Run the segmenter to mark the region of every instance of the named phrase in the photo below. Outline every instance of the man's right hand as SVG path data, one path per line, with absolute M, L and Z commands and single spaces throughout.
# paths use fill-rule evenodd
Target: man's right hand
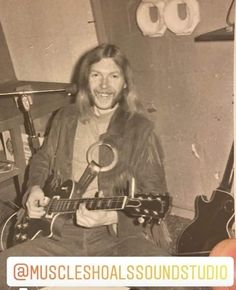
M 29 217 L 32 218 L 41 218 L 45 213 L 44 205 L 45 206 L 48 204 L 49 200 L 49 198 L 45 197 L 43 190 L 38 186 L 36 185 L 34 186 L 32 186 L 26 204 L 28 212 Z

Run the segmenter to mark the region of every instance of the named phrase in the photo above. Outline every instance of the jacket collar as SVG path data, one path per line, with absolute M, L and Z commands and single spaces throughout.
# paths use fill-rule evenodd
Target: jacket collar
M 102 134 L 103 135 L 123 135 L 124 129 L 128 120 L 131 116 L 131 114 L 125 110 L 120 106 L 116 109 L 116 110 L 111 118 L 108 128 L 106 133 Z M 75 129 L 78 121 L 79 115 L 78 107 L 74 106 L 72 108 L 70 108 L 69 108 L 68 112 L 67 112 L 70 117 L 73 116 L 72 120 L 69 122 L 67 122 L 67 124 L 70 128 L 75 127 Z M 74 110 L 74 112 L 72 115 L 71 110 L 73 108 Z
M 131 115 L 130 113 L 126 111 L 121 107 L 119 106 L 112 116 L 110 123 L 108 127 L 107 133 L 110 135 L 123 135 L 124 129 L 127 122 Z

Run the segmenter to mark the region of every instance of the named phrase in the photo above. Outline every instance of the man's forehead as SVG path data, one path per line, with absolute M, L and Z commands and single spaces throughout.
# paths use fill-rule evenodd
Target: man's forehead
M 121 72 L 121 71 L 120 67 L 116 64 L 112 58 L 104 58 L 97 62 L 92 65 L 91 66 L 90 70 L 99 71 L 108 71 Z

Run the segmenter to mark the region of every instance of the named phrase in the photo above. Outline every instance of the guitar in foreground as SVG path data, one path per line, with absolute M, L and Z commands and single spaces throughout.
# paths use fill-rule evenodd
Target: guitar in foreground
M 167 193 L 162 195 L 143 194 L 137 195 L 133 198 L 126 196 L 121 196 L 86 198 L 72 198 L 74 192 L 78 190 L 78 184 L 71 180 L 69 180 L 62 184 L 62 185 L 51 198 L 48 205 L 45 208 L 46 212 L 45 216 L 40 219 L 35 219 L 29 218 L 25 209 L 21 209 L 16 213 L 13 214 L 5 223 L 1 233 L 1 245 L 2 249 L 5 249 L 25 241 L 34 239 L 41 236 L 50 237 L 56 236 L 59 237 L 64 223 L 66 219 L 71 217 L 76 211 L 81 203 L 85 203 L 87 210 L 124 210 L 129 215 L 134 217 L 143 219 L 148 222 L 153 221 L 159 222 L 165 215 L 169 208 L 169 196 Z
M 204 195 L 195 197 L 195 217 L 191 224 L 184 230 L 178 239 L 177 244 L 177 255 L 184 256 L 208 256 L 215 245 L 221 241 L 232 237 L 231 233 L 234 221 L 234 199 L 231 193 L 230 193 L 233 181 L 233 172 L 234 150 L 232 145 L 227 163 L 220 186 L 213 192 L 209 201 Z

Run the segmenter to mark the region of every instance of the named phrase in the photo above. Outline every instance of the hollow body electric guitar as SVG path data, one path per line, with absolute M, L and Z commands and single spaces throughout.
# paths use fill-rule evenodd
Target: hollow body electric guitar
M 78 190 L 78 184 L 71 180 L 68 180 L 59 188 L 50 200 L 48 205 L 45 207 L 46 215 L 40 219 L 29 218 L 26 210 L 22 209 L 16 213 L 15 213 L 6 221 L 1 234 L 1 247 L 4 249 L 25 241 L 34 239 L 41 236 L 52 237 L 59 237 L 63 226 L 67 218 L 71 218 L 73 213 L 75 213 L 81 203 L 85 203 L 87 210 L 124 210 L 129 215 L 134 217 L 141 218 L 148 222 L 152 220 L 157 222 L 163 218 L 169 207 L 169 196 L 167 193 L 162 195 L 143 194 L 137 195 L 133 198 L 126 196 L 99 197 L 91 198 L 73 198 L 74 192 Z M 13 228 L 10 231 L 11 224 Z
M 197 196 L 195 200 L 195 218 L 183 231 L 177 241 L 177 255 L 186 256 L 208 256 L 215 245 L 221 241 L 232 237 L 231 231 L 234 223 L 234 199 L 231 193 L 230 193 L 233 181 L 233 144 L 230 153 L 220 186 L 213 192 L 209 201 L 204 195 Z

